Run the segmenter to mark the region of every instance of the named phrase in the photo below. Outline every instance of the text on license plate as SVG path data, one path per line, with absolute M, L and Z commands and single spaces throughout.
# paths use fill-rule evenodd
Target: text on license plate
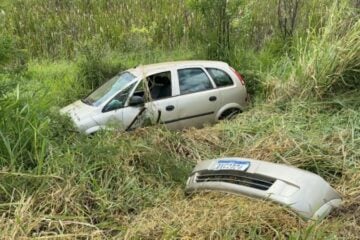
M 216 166 L 215 164 L 214 170 L 233 170 L 244 171 L 248 169 L 250 165 L 250 163 L 249 161 L 235 160 L 218 160 Z

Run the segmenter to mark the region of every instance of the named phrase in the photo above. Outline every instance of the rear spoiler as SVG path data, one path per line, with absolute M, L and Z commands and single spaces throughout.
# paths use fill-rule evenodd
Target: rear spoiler
M 289 166 L 285 165 L 256 160 L 239 158 L 222 158 L 220 159 L 208 160 L 198 163 L 187 180 L 185 192 L 190 193 L 213 190 L 238 194 L 258 198 L 270 200 L 279 203 L 288 207 L 305 219 L 311 219 L 316 220 L 321 219 L 328 215 L 333 208 L 340 206 L 341 202 L 341 197 L 323 178 L 313 173 Z

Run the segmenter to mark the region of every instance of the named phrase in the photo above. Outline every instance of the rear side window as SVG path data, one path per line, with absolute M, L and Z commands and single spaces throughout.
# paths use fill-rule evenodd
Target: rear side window
M 204 71 L 200 68 L 187 68 L 189 69 L 184 69 L 178 70 L 180 92 L 181 96 L 183 94 L 198 92 L 210 89 L 214 88 L 213 87 L 210 81 L 210 80 Z
M 229 86 L 233 85 L 233 81 L 231 78 L 227 73 L 222 70 L 214 68 L 206 68 L 210 75 L 213 79 L 217 86 L 218 87 L 222 87 Z

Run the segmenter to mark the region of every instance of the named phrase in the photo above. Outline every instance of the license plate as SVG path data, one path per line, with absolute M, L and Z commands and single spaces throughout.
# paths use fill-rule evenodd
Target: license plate
M 245 171 L 249 168 L 250 164 L 250 162 L 249 161 L 235 160 L 219 160 L 216 165 L 215 164 L 214 170 L 230 170 Z

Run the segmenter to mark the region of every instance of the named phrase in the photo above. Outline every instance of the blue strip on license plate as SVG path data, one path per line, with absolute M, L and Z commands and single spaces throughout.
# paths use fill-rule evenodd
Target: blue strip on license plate
M 230 170 L 245 171 L 249 168 L 250 164 L 250 162 L 249 161 L 231 160 L 218 160 L 216 166 L 215 164 L 214 170 Z

